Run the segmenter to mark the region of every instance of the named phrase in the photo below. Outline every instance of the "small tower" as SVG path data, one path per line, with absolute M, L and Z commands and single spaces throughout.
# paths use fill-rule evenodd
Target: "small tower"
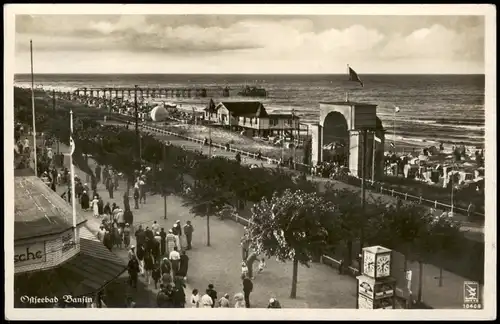
M 357 288 L 357 309 L 395 309 L 396 301 L 396 279 L 391 277 L 392 255 L 392 250 L 379 246 L 363 247 L 362 258 L 362 274 L 356 277 L 358 281 Z

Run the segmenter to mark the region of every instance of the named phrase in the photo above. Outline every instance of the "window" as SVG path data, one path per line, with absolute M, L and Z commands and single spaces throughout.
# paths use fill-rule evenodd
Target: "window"
M 270 125 L 273 126 L 277 126 L 278 124 L 278 120 L 276 118 L 272 118 L 271 120 L 270 118 Z
M 292 126 L 292 119 L 287 119 L 287 124 L 288 126 Z
M 246 124 L 246 117 L 243 117 L 243 124 Z

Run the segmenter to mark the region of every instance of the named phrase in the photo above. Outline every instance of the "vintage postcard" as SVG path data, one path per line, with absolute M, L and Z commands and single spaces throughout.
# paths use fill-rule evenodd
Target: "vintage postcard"
M 4 77 L 5 245 L 6 319 L 163 319 L 246 320 L 285 319 L 367 320 L 496 319 L 496 9 L 490 5 L 131 5 L 12 4 L 5 6 Z

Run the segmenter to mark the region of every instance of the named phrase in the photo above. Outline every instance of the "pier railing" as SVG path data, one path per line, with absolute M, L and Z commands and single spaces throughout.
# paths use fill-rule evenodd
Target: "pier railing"
M 367 179 L 366 182 L 369 184 L 368 189 L 381 194 L 386 194 L 396 198 L 398 197 L 403 200 L 408 201 L 418 202 L 418 204 L 429 206 L 437 210 L 452 211 L 461 214 L 468 215 L 469 211 L 466 209 L 440 202 L 436 200 L 432 200 L 426 199 L 421 196 L 417 196 L 407 193 L 388 188 L 384 188 L 383 184 L 373 181 Z M 230 152 L 239 153 L 245 157 L 266 161 L 269 164 L 280 164 L 279 160 L 269 157 L 262 156 L 258 159 L 258 154 L 230 147 L 228 149 L 223 145 L 216 143 L 212 143 L 212 147 L 219 148 Z M 142 128 L 158 133 L 177 137 L 200 144 L 204 143 L 203 139 L 188 136 L 149 125 L 142 121 L 140 124 Z M 312 166 L 301 163 L 295 163 L 295 170 L 297 171 L 304 172 L 312 176 Z M 115 114 L 111 117 L 119 121 L 129 121 L 131 120 L 122 119 L 122 116 L 119 117 Z M 475 212 L 473 214 L 484 218 L 484 214 Z M 129 117 L 128 115 L 122 115 Z

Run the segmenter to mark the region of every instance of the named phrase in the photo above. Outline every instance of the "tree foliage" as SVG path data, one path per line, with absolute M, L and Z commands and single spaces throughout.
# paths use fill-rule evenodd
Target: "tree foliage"
M 270 199 L 262 198 L 261 202 L 255 205 L 253 209 L 249 230 L 251 238 L 251 246 L 259 253 L 263 253 L 268 256 L 272 256 L 283 262 L 295 259 L 307 266 L 312 259 L 327 248 L 335 231 L 330 226 L 334 217 L 334 207 L 315 193 L 309 193 L 299 190 L 286 189 L 280 194 L 276 192 Z

